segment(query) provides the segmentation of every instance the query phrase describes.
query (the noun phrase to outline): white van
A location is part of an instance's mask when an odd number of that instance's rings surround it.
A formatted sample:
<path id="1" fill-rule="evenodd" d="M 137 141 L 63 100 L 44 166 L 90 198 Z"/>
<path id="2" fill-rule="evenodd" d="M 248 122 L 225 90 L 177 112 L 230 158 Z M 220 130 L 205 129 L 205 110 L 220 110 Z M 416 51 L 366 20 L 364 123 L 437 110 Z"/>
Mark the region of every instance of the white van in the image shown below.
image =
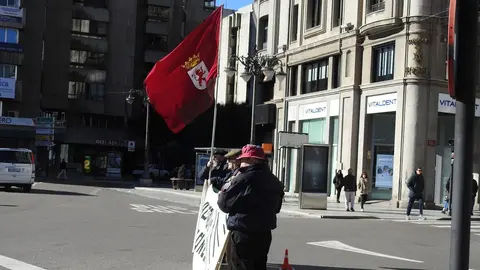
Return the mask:
<path id="1" fill-rule="evenodd" d="M 31 150 L 27 149 L 17 148 L 0 148 L 0 186 L 3 186 L 8 189 L 13 186 L 21 187 L 24 192 L 30 192 L 33 184 L 35 180 L 35 165 L 34 156 Z"/>

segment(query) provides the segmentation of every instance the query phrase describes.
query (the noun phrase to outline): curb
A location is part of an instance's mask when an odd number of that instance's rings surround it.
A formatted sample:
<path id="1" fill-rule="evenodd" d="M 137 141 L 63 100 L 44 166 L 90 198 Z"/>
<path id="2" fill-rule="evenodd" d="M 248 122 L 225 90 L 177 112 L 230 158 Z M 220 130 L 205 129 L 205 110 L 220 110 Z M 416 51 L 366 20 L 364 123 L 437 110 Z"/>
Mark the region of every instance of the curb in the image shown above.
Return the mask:
<path id="1" fill-rule="evenodd" d="M 193 194 L 186 194 L 184 193 L 171 191 L 163 190 L 159 188 L 140 187 L 136 187 L 133 189 L 138 190 L 151 191 L 160 192 L 168 194 L 172 194 L 187 197 L 192 198 L 201 199 L 201 194 L 197 195 Z"/>
<path id="2" fill-rule="evenodd" d="M 440 221 L 445 221 L 452 220 L 452 218 L 450 217 L 443 217 L 436 219 Z M 473 216 L 472 218 L 471 216 L 471 221 L 480 221 L 480 217 L 478 216 Z"/>
<path id="3" fill-rule="evenodd" d="M 374 216 L 355 216 L 337 215 L 321 215 L 321 218 L 324 219 L 342 219 L 347 220 L 358 219 L 362 219 L 377 220 L 381 218 Z"/>

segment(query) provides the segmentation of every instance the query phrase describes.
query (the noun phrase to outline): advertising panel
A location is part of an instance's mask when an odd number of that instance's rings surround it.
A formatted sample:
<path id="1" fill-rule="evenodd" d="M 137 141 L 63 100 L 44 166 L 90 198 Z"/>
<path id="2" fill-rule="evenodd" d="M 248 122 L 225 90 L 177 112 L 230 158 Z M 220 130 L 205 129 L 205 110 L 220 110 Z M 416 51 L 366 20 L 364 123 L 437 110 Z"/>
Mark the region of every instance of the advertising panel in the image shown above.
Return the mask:
<path id="1" fill-rule="evenodd" d="M 376 158 L 375 183 L 375 187 L 380 188 L 392 188 L 393 182 L 393 155 L 379 154 L 378 154 Z"/>
<path id="2" fill-rule="evenodd" d="M 14 99 L 15 97 L 15 87 L 16 81 L 15 79 L 7 78 L 0 78 L 0 98 L 9 99 Z"/>
<path id="3" fill-rule="evenodd" d="M 195 175 L 195 182 L 197 186 L 202 186 L 204 181 L 198 177 L 201 170 L 205 167 L 210 159 L 210 154 L 204 153 L 197 153 L 196 156 Z"/>
<path id="4" fill-rule="evenodd" d="M 323 145 L 303 145 L 303 159 L 302 166 L 301 191 L 307 193 L 327 193 L 328 188 L 329 174 L 329 146 Z"/>

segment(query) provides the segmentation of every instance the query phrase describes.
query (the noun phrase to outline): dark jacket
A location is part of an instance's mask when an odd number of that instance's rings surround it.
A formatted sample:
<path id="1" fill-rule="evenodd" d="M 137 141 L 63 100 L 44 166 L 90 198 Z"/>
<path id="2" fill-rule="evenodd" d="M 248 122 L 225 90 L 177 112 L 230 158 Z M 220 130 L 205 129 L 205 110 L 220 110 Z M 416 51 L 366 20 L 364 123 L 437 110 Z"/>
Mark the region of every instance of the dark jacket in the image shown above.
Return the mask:
<path id="1" fill-rule="evenodd" d="M 227 174 L 229 172 L 228 168 L 228 164 L 226 162 L 222 162 L 217 165 L 217 166 L 213 168 L 211 175 L 211 178 L 216 177 L 224 178 Z M 207 180 L 209 176 L 209 172 L 210 168 L 206 166 L 200 171 L 200 172 L 198 176 L 202 181 Z"/>
<path id="2" fill-rule="evenodd" d="M 409 197 L 418 197 L 423 195 L 424 187 L 424 179 L 423 174 L 419 175 L 414 172 L 410 178 L 408 179 L 406 184 L 408 189 L 409 189 Z"/>
<path id="3" fill-rule="evenodd" d="M 477 196 L 478 190 L 479 188 L 476 180 L 474 179 L 472 179 L 472 196 L 475 197 Z"/>
<path id="4" fill-rule="evenodd" d="M 283 184 L 273 175 L 265 164 L 239 168 L 239 173 L 234 179 L 224 186 L 218 197 L 218 206 L 223 212 L 228 213 L 227 226 L 229 230 L 248 233 L 265 232 L 273 230 L 277 227 L 277 219 L 276 214 L 280 212 L 284 195 L 283 188 Z"/>
<path id="5" fill-rule="evenodd" d="M 336 189 L 338 190 L 342 188 L 343 176 L 343 174 L 339 174 L 337 173 L 334 178 L 333 181 L 333 183 Z"/>
<path id="6" fill-rule="evenodd" d="M 355 176 L 353 175 L 347 174 L 343 179 L 342 183 L 345 192 L 356 192 L 357 190 L 357 185 Z"/>
<path id="7" fill-rule="evenodd" d="M 215 189 L 220 190 L 221 190 L 224 184 L 229 181 L 230 178 L 236 174 L 237 171 L 238 173 L 238 169 L 234 170 L 228 170 L 228 171 L 225 177 L 213 177 L 210 179 L 211 183 Z"/>

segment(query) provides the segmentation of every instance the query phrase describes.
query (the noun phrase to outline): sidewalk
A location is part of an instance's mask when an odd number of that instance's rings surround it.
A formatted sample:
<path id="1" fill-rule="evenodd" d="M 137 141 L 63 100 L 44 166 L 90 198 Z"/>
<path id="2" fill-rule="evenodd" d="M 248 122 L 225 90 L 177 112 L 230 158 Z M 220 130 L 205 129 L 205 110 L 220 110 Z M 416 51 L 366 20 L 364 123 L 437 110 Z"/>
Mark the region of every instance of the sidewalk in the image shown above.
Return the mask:
<path id="1" fill-rule="evenodd" d="M 344 202 L 339 203 L 328 201 L 327 208 L 329 210 L 322 210 L 300 209 L 298 205 L 298 198 L 294 196 L 286 196 L 282 208 L 282 212 L 288 214 L 295 216 L 300 216 L 312 218 L 335 219 L 373 219 L 396 220 L 400 220 L 405 219 L 405 209 L 392 208 L 389 201 L 369 201 L 365 206 L 365 212 L 360 212 L 359 206 L 356 205 L 357 212 L 349 212 L 345 211 Z M 135 190 L 140 190 L 160 192 L 182 196 L 200 200 L 202 193 L 191 190 L 174 190 L 170 188 L 140 187 L 136 187 Z M 451 218 L 447 215 L 443 214 L 438 210 L 424 210 L 424 216 L 429 220 L 450 220 Z M 480 221 L 480 216 L 478 212 L 472 217 L 472 221 Z M 414 209 L 412 212 L 412 220 L 414 220 L 418 214 L 418 209 Z"/>

